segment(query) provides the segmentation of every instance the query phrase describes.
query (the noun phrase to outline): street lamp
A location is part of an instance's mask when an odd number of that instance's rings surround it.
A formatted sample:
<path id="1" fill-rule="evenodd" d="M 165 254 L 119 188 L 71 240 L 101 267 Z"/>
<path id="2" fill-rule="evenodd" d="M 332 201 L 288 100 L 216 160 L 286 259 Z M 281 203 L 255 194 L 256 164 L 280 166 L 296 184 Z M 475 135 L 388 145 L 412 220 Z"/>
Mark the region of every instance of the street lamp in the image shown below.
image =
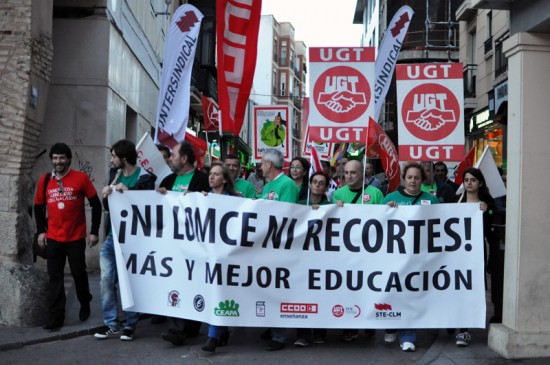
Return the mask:
<path id="1" fill-rule="evenodd" d="M 170 15 L 170 11 L 168 9 L 172 1 L 173 0 L 164 0 L 164 1 L 166 5 L 166 11 L 164 12 L 157 12 L 154 7 L 153 2 L 153 0 L 150 0 L 150 5 L 154 13 L 155 17 L 160 16 L 158 15 L 163 15 L 167 16 Z"/>

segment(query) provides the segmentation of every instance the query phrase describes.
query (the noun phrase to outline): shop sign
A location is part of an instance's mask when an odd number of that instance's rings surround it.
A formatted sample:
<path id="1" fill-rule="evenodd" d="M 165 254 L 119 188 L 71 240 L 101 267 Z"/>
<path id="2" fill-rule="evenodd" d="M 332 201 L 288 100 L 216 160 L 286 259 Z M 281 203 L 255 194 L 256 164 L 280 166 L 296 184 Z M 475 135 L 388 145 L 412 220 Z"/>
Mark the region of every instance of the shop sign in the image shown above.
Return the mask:
<path id="1" fill-rule="evenodd" d="M 474 115 L 470 118 L 469 127 L 469 132 L 472 132 L 476 130 L 481 129 L 488 125 L 492 123 L 493 121 L 490 117 L 490 113 L 489 109 L 486 109 Z"/>

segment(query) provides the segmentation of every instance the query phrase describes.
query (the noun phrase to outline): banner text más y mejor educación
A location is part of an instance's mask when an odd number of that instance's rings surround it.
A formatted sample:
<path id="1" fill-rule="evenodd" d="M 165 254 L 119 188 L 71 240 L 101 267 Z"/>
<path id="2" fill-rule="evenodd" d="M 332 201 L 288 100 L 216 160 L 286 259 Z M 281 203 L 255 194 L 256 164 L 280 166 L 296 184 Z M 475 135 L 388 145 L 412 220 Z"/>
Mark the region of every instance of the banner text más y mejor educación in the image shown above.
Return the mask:
<path id="1" fill-rule="evenodd" d="M 109 200 L 123 307 L 128 310 L 186 318 L 219 325 L 237 326 L 347 328 L 472 328 L 485 326 L 485 303 L 482 214 L 478 204 L 447 204 L 391 208 L 385 205 L 347 205 L 341 208 L 331 204 L 315 210 L 310 207 L 280 202 L 195 193 L 185 195 L 170 192 L 165 196 L 153 191 L 112 193 Z"/>

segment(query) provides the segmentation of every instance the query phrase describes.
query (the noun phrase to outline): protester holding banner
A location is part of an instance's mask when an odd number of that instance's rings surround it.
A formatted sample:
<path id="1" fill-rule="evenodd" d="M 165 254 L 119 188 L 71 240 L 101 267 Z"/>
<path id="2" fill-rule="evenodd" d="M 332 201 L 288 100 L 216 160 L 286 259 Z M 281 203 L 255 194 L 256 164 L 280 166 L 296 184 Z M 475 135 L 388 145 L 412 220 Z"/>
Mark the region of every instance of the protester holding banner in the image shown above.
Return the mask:
<path id="1" fill-rule="evenodd" d="M 233 196 L 240 196 L 240 194 L 235 190 L 233 181 L 227 166 L 221 163 L 217 162 L 212 164 L 209 173 L 209 184 L 210 188 L 209 193 L 203 192 L 205 195 L 212 194 L 217 194 Z M 208 330 L 208 338 L 206 343 L 202 346 L 202 350 L 209 352 L 215 352 L 216 347 L 226 345 L 229 338 L 229 332 L 226 326 L 209 325 Z"/>
<path id="2" fill-rule="evenodd" d="M 174 173 L 166 177 L 161 183 L 157 191 L 164 195 L 169 190 L 183 193 L 190 192 L 195 192 L 208 191 L 209 187 L 208 176 L 194 167 L 196 157 L 192 146 L 189 142 L 185 141 L 174 146 L 170 160 L 171 169 Z M 162 334 L 163 339 L 177 346 L 182 346 L 187 338 L 198 336 L 201 325 L 201 322 L 178 318 L 172 318 L 173 326 L 167 332 Z"/>
<path id="3" fill-rule="evenodd" d="M 316 206 L 330 204 L 330 202 L 326 194 L 328 186 L 330 179 L 324 172 L 320 171 L 315 171 L 311 176 L 309 180 L 309 199 L 302 199 L 298 201 L 298 204 L 305 205 Z"/>
<path id="4" fill-rule="evenodd" d="M 124 321 L 119 320 L 117 305 L 117 271 L 114 242 L 110 219 L 108 216 L 106 227 L 107 236 L 100 252 L 100 259 L 101 277 L 100 281 L 101 291 L 101 303 L 103 312 L 104 326 L 93 336 L 98 339 L 105 339 L 118 334 L 122 324 L 123 332 L 119 339 L 126 341 L 131 341 L 139 318 L 139 313 L 124 311 L 125 317 Z M 102 189 L 104 210 L 109 210 L 107 197 L 115 190 L 120 193 L 126 190 L 154 190 L 156 176 L 137 166 L 137 154 L 136 147 L 130 140 L 119 140 L 111 147 L 111 163 L 113 167 L 110 171 L 108 185 Z"/>
<path id="5" fill-rule="evenodd" d="M 304 205 L 310 205 L 313 209 L 317 209 L 321 205 L 329 204 L 326 194 L 329 182 L 329 178 L 323 171 L 316 171 L 311 176 L 309 180 L 309 199 L 301 200 L 297 203 Z M 300 347 L 307 347 L 310 343 L 319 344 L 325 343 L 326 329 L 321 329 L 299 328 L 297 331 L 297 338 L 293 345 Z"/>
<path id="6" fill-rule="evenodd" d="M 308 174 L 310 166 L 308 161 L 304 158 L 300 157 L 295 157 L 290 163 L 289 170 L 287 176 L 291 177 L 295 184 L 298 192 L 298 200 L 303 200 L 307 198 L 308 190 Z"/>
<path id="7" fill-rule="evenodd" d="M 268 182 L 263 189 L 260 198 L 270 200 L 292 203 L 298 202 L 298 192 L 292 179 L 285 175 L 283 171 L 284 163 L 283 153 L 276 149 L 268 148 L 265 152 L 262 157 L 261 169 L 265 178 Z M 286 335 L 286 328 L 271 328 L 271 341 L 266 350 L 271 351 L 281 350 L 285 347 Z"/>
<path id="8" fill-rule="evenodd" d="M 345 204 L 380 204 L 384 197 L 381 191 L 376 187 L 369 185 L 365 187 L 364 184 L 363 165 L 360 161 L 354 160 L 350 160 L 344 167 L 344 173 L 346 184 L 346 186 L 338 188 L 334 193 L 332 201 L 336 203 L 339 207 Z M 342 340 L 346 342 L 350 342 L 358 338 L 358 330 L 345 330 L 342 334 Z M 373 335 L 375 331 L 367 330 L 367 335 Z"/>
<path id="9" fill-rule="evenodd" d="M 484 246 L 487 268 L 492 269 L 494 266 L 493 261 L 497 256 L 498 244 L 494 238 L 492 226 L 493 215 L 496 209 L 494 200 L 489 192 L 483 173 L 477 168 L 471 167 L 464 170 L 463 177 L 464 191 L 459 199 L 459 203 L 479 203 L 481 211 L 483 211 L 483 220 L 484 236 L 489 244 L 489 260 L 487 260 L 487 254 Z M 456 336 L 456 345 L 460 347 L 464 347 L 468 346 L 471 339 L 468 329 L 462 328 Z M 492 278 L 491 284 L 494 283 Z M 491 277 L 493 273 L 491 270 Z"/>
<path id="10" fill-rule="evenodd" d="M 438 204 L 439 200 L 433 195 L 421 190 L 421 186 L 426 177 L 420 164 L 413 162 L 408 164 L 403 168 L 402 177 L 404 186 L 399 186 L 397 191 L 390 193 L 381 202 L 395 208 L 401 205 L 425 205 Z M 415 352 L 416 333 L 416 329 L 399 329 L 400 345 L 403 351 L 410 352 Z M 396 340 L 396 331 L 386 330 L 385 337 L 385 343 L 391 343 Z"/>
<path id="11" fill-rule="evenodd" d="M 237 155 L 231 154 L 226 156 L 225 163 L 232 179 L 233 179 L 234 183 L 234 187 L 236 191 L 240 193 L 242 197 L 249 198 L 256 198 L 256 192 L 254 186 L 243 178 L 239 177 L 239 175 L 241 172 L 241 163 Z"/>
<path id="12" fill-rule="evenodd" d="M 359 204 L 380 204 L 384 198 L 382 192 L 376 187 L 369 185 L 364 188 L 363 179 L 363 164 L 357 160 L 351 160 L 344 166 L 344 174 L 347 185 L 336 190 L 333 197 L 333 202 L 343 206 L 344 203 Z"/>

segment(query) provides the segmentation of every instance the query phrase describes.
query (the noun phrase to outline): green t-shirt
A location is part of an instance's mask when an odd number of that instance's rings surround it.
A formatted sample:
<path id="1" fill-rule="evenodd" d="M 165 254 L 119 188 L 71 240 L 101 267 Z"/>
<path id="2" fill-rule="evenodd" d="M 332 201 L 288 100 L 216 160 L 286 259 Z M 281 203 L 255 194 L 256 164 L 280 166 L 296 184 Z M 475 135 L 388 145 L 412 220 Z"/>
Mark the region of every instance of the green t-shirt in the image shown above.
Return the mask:
<path id="1" fill-rule="evenodd" d="M 125 177 L 122 173 L 116 181 L 115 184 L 122 183 L 126 186 L 131 189 L 132 188 L 136 185 L 139 178 L 141 172 L 141 168 L 138 167 L 135 172 L 131 175 Z M 113 235 L 112 231 L 112 227 L 109 231 L 109 235 Z"/>
<path id="2" fill-rule="evenodd" d="M 236 191 L 241 193 L 243 197 L 248 198 L 255 198 L 256 194 L 254 186 L 249 182 L 243 179 L 239 178 L 237 178 L 235 182 L 235 189 Z"/>
<path id="3" fill-rule="evenodd" d="M 261 194 L 260 193 L 260 198 L 264 199 L 273 200 L 292 203 L 296 203 L 298 198 L 298 192 L 296 188 L 294 181 L 289 177 L 282 173 L 273 180 L 268 182 L 264 187 Z"/>
<path id="4" fill-rule="evenodd" d="M 362 199 L 360 196 L 354 204 L 380 204 L 384 197 L 382 192 L 377 188 L 371 185 L 369 185 L 364 189 Z M 349 186 L 347 185 L 336 190 L 332 198 L 332 202 L 335 203 L 339 200 L 341 200 L 345 203 L 350 203 L 356 198 L 357 192 L 351 191 Z"/>
<path id="5" fill-rule="evenodd" d="M 175 180 L 173 186 L 171 190 L 177 192 L 181 192 L 185 193 L 188 189 L 191 180 L 194 174 L 195 170 L 196 169 L 194 169 L 183 175 L 178 175 Z"/>
<path id="6" fill-rule="evenodd" d="M 437 190 L 437 185 L 435 182 L 430 185 L 429 185 L 422 183 L 421 186 L 421 191 L 431 194 L 433 194 L 433 196 L 436 196 Z"/>
<path id="7" fill-rule="evenodd" d="M 135 172 L 131 175 L 125 177 L 122 173 L 120 176 L 117 180 L 115 184 L 122 183 L 129 188 L 132 188 L 136 185 L 139 178 L 141 172 L 141 168 L 138 167 Z"/>
<path id="8" fill-rule="evenodd" d="M 394 191 L 386 196 L 381 203 L 385 204 L 391 201 L 395 201 L 399 205 L 411 205 L 416 199 L 415 205 L 426 205 L 439 204 L 439 200 L 431 194 L 426 192 L 421 193 L 420 197 L 409 195 L 403 192 L 398 191 Z"/>

